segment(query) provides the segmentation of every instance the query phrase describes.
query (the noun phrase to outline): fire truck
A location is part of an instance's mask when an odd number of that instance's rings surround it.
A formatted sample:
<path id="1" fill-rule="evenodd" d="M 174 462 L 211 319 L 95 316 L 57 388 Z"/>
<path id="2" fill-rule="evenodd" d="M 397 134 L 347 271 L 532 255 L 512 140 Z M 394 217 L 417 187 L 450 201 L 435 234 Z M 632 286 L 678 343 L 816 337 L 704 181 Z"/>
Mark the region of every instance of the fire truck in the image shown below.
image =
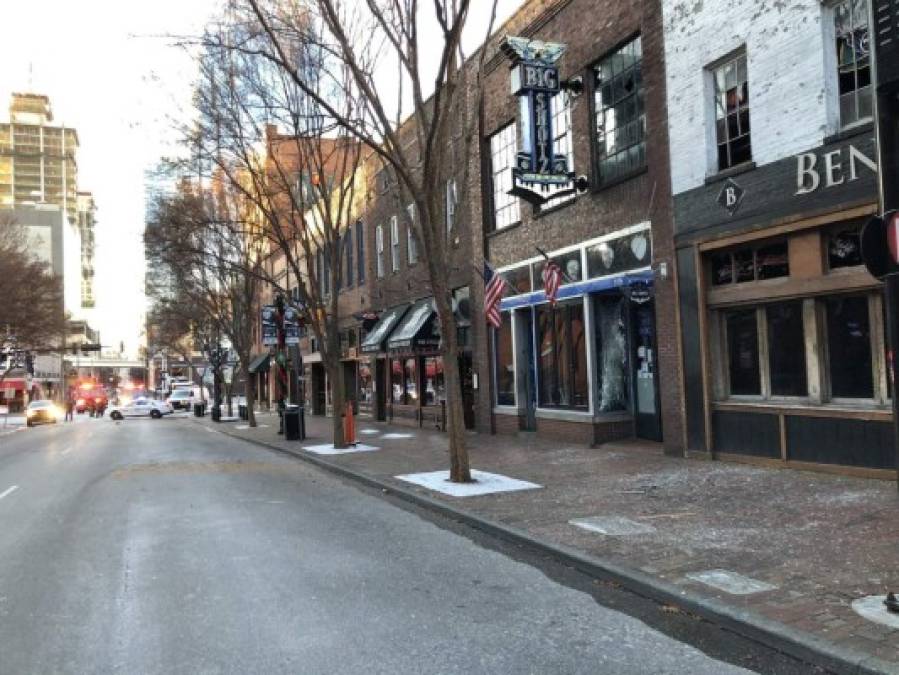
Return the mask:
<path id="1" fill-rule="evenodd" d="M 105 390 L 99 383 L 91 379 L 82 379 L 77 383 L 75 395 L 76 396 L 75 407 L 75 411 L 80 414 L 89 411 L 93 412 L 98 411 L 102 412 L 108 405 L 108 398 Z"/>

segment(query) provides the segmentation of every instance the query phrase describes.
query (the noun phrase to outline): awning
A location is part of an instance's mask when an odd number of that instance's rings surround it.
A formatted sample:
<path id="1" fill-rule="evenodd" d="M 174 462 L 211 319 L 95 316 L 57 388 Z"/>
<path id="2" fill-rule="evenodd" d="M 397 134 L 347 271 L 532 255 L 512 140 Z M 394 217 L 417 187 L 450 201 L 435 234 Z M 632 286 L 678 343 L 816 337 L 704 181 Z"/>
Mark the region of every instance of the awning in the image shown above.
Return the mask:
<path id="1" fill-rule="evenodd" d="M 388 349 L 394 350 L 399 349 L 408 349 L 418 347 L 439 347 L 440 339 L 439 332 L 435 331 L 433 318 L 435 315 L 433 298 L 426 298 L 415 303 L 390 336 L 388 340 Z"/>
<path id="2" fill-rule="evenodd" d="M 385 311 L 378 322 L 367 335 L 361 346 L 362 353 L 374 353 L 383 351 L 383 343 L 394 327 L 406 312 L 408 305 L 400 305 Z"/>
<path id="3" fill-rule="evenodd" d="M 12 389 L 15 390 L 25 390 L 29 388 L 29 385 L 27 384 L 25 379 L 18 377 L 7 377 L 0 382 L 0 390 Z"/>
<path id="4" fill-rule="evenodd" d="M 653 278 L 653 273 L 651 269 L 646 270 L 602 277 L 574 283 L 563 286 L 558 291 L 557 300 L 580 296 L 588 293 L 624 287 L 636 283 L 652 284 Z M 500 309 L 504 310 L 540 304 L 546 302 L 545 292 L 543 290 L 506 298 L 500 302 Z"/>
<path id="5" fill-rule="evenodd" d="M 258 355 L 252 358 L 248 369 L 250 373 L 256 373 L 269 370 L 270 354 L 266 352 Z"/>

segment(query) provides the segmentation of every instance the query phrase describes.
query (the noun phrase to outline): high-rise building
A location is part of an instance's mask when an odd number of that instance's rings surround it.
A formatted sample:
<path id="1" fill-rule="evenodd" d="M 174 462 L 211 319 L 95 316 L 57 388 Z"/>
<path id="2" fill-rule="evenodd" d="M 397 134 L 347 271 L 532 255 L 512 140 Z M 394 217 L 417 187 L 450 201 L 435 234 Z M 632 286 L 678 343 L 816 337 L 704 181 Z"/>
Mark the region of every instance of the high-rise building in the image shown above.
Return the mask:
<path id="1" fill-rule="evenodd" d="M 94 267 L 95 245 L 96 205 L 91 192 L 78 192 L 77 199 L 77 218 L 81 247 L 81 291 L 80 300 L 82 310 L 90 310 L 95 307 L 94 288 L 95 271 Z"/>
<path id="2" fill-rule="evenodd" d="M 49 98 L 43 95 L 27 93 L 13 93 L 9 109 L 9 123 L 0 123 L 0 207 L 55 205 L 62 209 L 70 220 L 74 220 L 77 203 L 77 170 L 76 153 L 79 145 L 77 133 L 74 129 L 54 124 Z"/>

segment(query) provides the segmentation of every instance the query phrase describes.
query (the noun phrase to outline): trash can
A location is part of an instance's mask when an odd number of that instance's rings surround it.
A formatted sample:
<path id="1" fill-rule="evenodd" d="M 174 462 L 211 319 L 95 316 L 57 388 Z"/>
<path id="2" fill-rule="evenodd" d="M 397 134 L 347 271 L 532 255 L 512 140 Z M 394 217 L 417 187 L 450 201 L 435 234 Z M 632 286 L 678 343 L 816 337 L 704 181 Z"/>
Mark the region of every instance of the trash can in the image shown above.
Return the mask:
<path id="1" fill-rule="evenodd" d="M 239 418 L 242 420 L 248 420 L 248 410 L 247 405 L 243 404 L 238 404 Z"/>
<path id="2" fill-rule="evenodd" d="M 295 405 L 287 405 L 283 413 L 284 431 L 285 440 L 302 440 L 301 429 L 301 422 L 300 407 Z"/>
<path id="3" fill-rule="evenodd" d="M 201 402 L 199 403 L 195 403 L 193 407 L 195 417 L 203 417 L 205 414 L 205 405 Z"/>

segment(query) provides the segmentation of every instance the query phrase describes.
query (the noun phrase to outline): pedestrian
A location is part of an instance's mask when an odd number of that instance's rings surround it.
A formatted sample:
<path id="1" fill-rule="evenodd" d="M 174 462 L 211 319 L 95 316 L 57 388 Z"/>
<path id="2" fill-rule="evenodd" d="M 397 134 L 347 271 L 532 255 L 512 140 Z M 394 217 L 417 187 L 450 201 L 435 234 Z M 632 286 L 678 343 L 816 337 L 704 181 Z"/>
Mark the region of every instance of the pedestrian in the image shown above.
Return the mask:
<path id="1" fill-rule="evenodd" d="M 73 395 L 70 392 L 66 399 L 66 403 L 65 422 L 73 421 L 74 417 L 74 411 L 75 403 Z"/>

